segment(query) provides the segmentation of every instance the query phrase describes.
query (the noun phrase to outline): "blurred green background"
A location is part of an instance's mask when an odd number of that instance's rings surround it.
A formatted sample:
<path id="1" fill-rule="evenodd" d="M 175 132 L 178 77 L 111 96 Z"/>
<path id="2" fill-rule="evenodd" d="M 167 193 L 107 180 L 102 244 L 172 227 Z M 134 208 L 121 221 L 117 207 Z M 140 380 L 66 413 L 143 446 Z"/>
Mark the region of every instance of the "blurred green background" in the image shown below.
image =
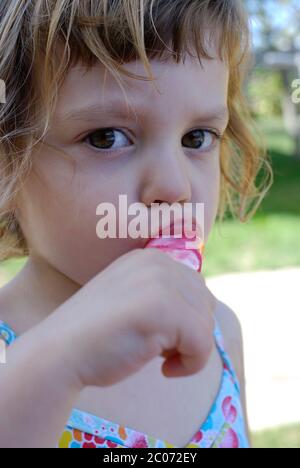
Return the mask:
<path id="1" fill-rule="evenodd" d="M 250 222 L 243 224 L 228 218 L 222 225 L 216 224 L 206 247 L 205 256 L 204 274 L 207 278 L 226 273 L 279 269 L 289 267 L 300 267 L 300 250 L 299 246 L 300 226 L 300 105 L 292 102 L 292 86 L 293 80 L 300 77 L 300 35 L 299 31 L 300 17 L 300 6 L 298 1 L 288 0 L 270 0 L 262 1 L 249 0 L 247 4 L 251 15 L 256 64 L 248 81 L 246 89 L 253 115 L 265 137 L 272 162 L 275 180 L 272 187 L 255 216 Z M 292 424 L 253 433 L 254 447 L 300 447 L 300 424 Z M 5 261 L 0 266 L 0 284 L 8 281 L 17 273 L 24 263 L 25 259 Z"/>

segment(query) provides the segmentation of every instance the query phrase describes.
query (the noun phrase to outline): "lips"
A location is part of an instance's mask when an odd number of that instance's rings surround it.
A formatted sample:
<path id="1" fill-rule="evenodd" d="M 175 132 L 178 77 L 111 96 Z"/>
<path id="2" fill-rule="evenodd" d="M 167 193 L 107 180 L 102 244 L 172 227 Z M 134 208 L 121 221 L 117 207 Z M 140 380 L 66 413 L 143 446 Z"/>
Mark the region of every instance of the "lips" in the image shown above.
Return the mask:
<path id="1" fill-rule="evenodd" d="M 152 234 L 150 238 L 157 238 L 163 236 L 170 236 L 174 237 L 175 235 L 179 238 L 184 236 L 189 238 L 189 240 L 194 238 L 196 236 L 202 239 L 203 235 L 202 230 L 200 226 L 197 222 L 196 218 L 192 218 L 192 222 L 188 222 L 187 219 L 180 218 L 176 220 L 175 219 L 174 223 L 169 223 L 160 228 L 158 232 Z"/>

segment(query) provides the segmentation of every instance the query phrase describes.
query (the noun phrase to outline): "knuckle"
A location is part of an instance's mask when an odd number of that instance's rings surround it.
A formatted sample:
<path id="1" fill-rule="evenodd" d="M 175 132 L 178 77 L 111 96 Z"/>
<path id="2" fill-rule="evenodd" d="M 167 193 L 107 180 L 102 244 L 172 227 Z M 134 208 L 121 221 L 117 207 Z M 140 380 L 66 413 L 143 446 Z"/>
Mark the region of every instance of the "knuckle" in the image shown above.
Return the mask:
<path id="1" fill-rule="evenodd" d="M 163 266 L 158 264 L 152 264 L 148 269 L 148 274 L 150 277 L 149 279 L 153 285 L 157 287 L 161 286 L 166 287 L 168 283 L 169 278 L 169 274 Z"/>
<path id="2" fill-rule="evenodd" d="M 156 248 L 147 248 L 143 250 L 144 253 L 147 258 L 151 258 L 153 262 L 155 261 L 160 263 L 162 260 L 163 256 L 163 252 Z"/>
<path id="3" fill-rule="evenodd" d="M 170 308 L 171 298 L 169 289 L 166 287 L 161 283 L 156 285 L 156 287 L 153 292 L 153 299 L 156 309 L 160 312 L 168 310 Z"/>
<path id="4" fill-rule="evenodd" d="M 199 359 L 202 363 L 206 363 L 207 360 L 211 354 L 213 350 L 214 346 L 214 341 L 212 336 L 207 336 L 201 340 L 198 341 L 197 354 L 197 355 Z"/>

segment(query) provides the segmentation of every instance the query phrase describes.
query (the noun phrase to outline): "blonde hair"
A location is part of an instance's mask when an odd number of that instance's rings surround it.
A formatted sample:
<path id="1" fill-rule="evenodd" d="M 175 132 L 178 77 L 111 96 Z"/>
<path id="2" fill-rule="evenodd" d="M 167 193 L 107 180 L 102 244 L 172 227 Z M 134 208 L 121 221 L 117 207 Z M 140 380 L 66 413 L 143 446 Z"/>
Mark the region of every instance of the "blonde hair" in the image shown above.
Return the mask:
<path id="1" fill-rule="evenodd" d="M 122 75 L 142 80 L 154 80 L 149 61 L 153 58 L 163 59 L 167 52 L 178 63 L 187 54 L 193 55 L 191 48 L 196 51 L 198 59 L 211 58 L 205 43 L 205 36 L 209 31 L 209 39 L 217 41 L 219 57 L 227 63 L 230 71 L 228 101 L 230 119 L 221 147 L 221 186 L 218 216 L 221 221 L 228 210 L 243 222 L 247 221 L 255 212 L 272 183 L 267 184 L 268 177 L 272 177 L 272 171 L 265 149 L 258 145 L 257 134 L 243 90 L 244 81 L 252 65 L 249 20 L 239 0 L 19 0 L 0 0 L 0 79 L 4 80 L 7 89 L 6 102 L 0 106 L 0 259 L 28 255 L 28 247 L 14 210 L 14 201 L 22 182 L 31 169 L 33 147 L 46 133 L 52 113 L 56 105 L 57 93 L 70 67 L 80 62 L 88 69 L 99 61 L 113 74 L 120 84 Z M 136 59 L 141 60 L 149 76 L 145 77 L 128 72 L 122 65 Z M 260 177 L 260 185 L 255 184 L 259 173 L 267 177 Z"/>

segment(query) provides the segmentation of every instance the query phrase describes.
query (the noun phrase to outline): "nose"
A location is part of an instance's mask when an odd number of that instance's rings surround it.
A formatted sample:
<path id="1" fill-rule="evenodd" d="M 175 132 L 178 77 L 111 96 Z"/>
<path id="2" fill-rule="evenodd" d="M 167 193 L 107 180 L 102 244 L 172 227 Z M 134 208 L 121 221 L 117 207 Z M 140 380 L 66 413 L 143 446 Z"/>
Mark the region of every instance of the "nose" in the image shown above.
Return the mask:
<path id="1" fill-rule="evenodd" d="M 148 206 L 152 203 L 167 203 L 169 204 L 190 202 L 192 195 L 191 178 L 189 172 L 188 164 L 185 156 L 181 153 L 176 153 L 169 151 L 162 153 L 161 151 L 157 157 L 149 154 L 149 158 L 145 163 L 143 170 L 143 174 L 141 186 L 141 202 Z"/>

